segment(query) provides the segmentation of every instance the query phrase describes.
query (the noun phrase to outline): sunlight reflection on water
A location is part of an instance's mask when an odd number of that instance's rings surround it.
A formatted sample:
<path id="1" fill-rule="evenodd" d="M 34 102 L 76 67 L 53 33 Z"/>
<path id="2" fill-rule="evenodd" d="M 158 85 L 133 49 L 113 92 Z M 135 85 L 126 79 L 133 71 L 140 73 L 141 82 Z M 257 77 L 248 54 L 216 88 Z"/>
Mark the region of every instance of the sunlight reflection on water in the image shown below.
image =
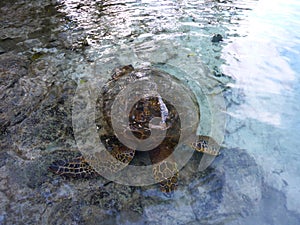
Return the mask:
<path id="1" fill-rule="evenodd" d="M 238 93 L 242 101 L 228 109 L 229 121 L 227 128 L 229 134 L 226 140 L 226 146 L 243 148 L 252 154 L 264 168 L 267 180 L 270 184 L 288 195 L 287 207 L 298 212 L 300 207 L 299 195 L 299 184 L 300 178 L 296 171 L 300 171 L 299 164 L 300 157 L 297 151 L 299 144 L 300 122 L 298 117 L 299 107 L 299 74 L 299 39 L 300 21 L 298 14 L 300 6 L 296 0 L 282 1 L 278 0 L 272 1 L 265 0 L 257 1 L 230 1 L 214 6 L 212 1 L 115 1 L 107 5 L 102 1 L 86 1 L 83 6 L 79 1 L 64 1 L 64 5 L 60 8 L 61 12 L 66 13 L 70 20 L 68 29 L 72 30 L 73 35 L 84 33 L 90 47 L 86 52 L 91 61 L 96 60 L 105 53 L 110 52 L 118 46 L 131 45 L 140 50 L 151 49 L 151 44 L 158 40 L 175 40 L 180 44 L 180 48 L 190 48 L 193 54 L 199 56 L 208 67 L 211 73 L 222 74 L 217 68 L 222 67 L 222 72 L 236 79 L 236 82 L 230 85 L 235 91 L 243 93 L 243 97 Z M 211 37 L 217 33 L 224 37 L 224 42 L 218 45 L 211 42 Z M 275 171 L 284 171 L 279 175 L 274 175 Z M 166 53 L 161 50 L 160 57 Z"/>
<path id="2" fill-rule="evenodd" d="M 298 196 L 300 191 L 299 187 L 300 179 L 298 171 L 300 170 L 299 163 L 300 157 L 298 152 L 300 127 L 299 113 L 300 109 L 299 104 L 300 100 L 299 83 L 299 66 L 300 56 L 299 45 L 300 41 L 299 34 L 300 26 L 298 13 L 300 8 L 299 1 L 292 0 L 283 2 L 262 0 L 249 16 L 248 26 L 243 28 L 247 36 L 235 42 L 224 47 L 223 54 L 228 62 L 228 66 L 223 66 L 224 72 L 236 77 L 237 81 L 234 87 L 243 89 L 246 97 L 244 105 L 233 107 L 229 110 L 235 121 L 242 120 L 246 124 L 239 134 L 231 134 L 227 141 L 230 146 L 239 146 L 245 148 L 253 154 L 264 168 L 270 183 L 280 190 L 284 189 L 288 196 L 287 205 L 289 209 L 299 211 L 300 203 Z M 271 173 L 281 170 L 284 172 L 278 177 Z M 286 181 L 289 186 L 282 185 L 281 181 Z M 233 121 L 231 126 L 235 126 Z"/>

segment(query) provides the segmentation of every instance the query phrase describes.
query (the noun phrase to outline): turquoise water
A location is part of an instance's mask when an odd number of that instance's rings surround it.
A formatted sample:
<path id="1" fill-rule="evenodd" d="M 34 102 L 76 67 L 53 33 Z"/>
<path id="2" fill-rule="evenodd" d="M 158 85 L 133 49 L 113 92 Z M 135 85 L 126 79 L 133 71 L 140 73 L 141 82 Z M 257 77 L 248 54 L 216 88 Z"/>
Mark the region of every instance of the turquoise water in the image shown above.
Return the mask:
<path id="1" fill-rule="evenodd" d="M 298 1 L 273 1 L 261 0 L 249 15 L 247 25 L 243 29 L 246 36 L 226 46 L 224 53 L 227 63 L 223 68 L 225 72 L 235 77 L 237 81 L 233 86 L 244 94 L 243 103 L 229 108 L 230 121 L 227 127 L 230 131 L 226 141 L 229 146 L 239 146 L 248 150 L 257 160 L 264 169 L 267 182 L 277 189 L 287 194 L 287 201 L 286 205 L 288 209 L 299 212 L 300 202 L 299 194 L 300 190 L 299 186 L 300 180 L 300 156 L 299 151 L 300 141 L 299 137 L 300 131 L 300 119 L 299 115 L 300 109 L 300 68 L 299 64 L 300 60 L 300 20 L 299 13 L 300 5 Z M 240 127 L 237 132 L 233 131 Z"/>
<path id="2" fill-rule="evenodd" d="M 1 85 L 1 108 L 1 156 L 0 224 L 96 224 L 100 221 L 106 224 L 207 224 L 300 224 L 300 137 L 300 15 L 300 4 L 298 0 L 245 0 L 241 1 L 205 0 L 169 0 L 165 1 L 149 0 L 85 0 L 30 1 L 18 0 L 13 4 L 9 1 L 1 1 L 0 63 Z M 72 159 L 78 153 L 79 139 L 74 138 L 74 107 L 79 106 L 77 116 L 87 118 L 88 122 L 95 122 L 79 107 L 86 107 L 86 102 L 77 105 L 73 102 L 76 88 L 88 86 L 90 80 L 100 86 L 107 82 L 114 67 L 131 64 L 135 67 L 153 66 L 165 71 L 178 78 L 196 94 L 201 114 L 198 133 L 211 136 L 222 145 L 221 155 L 216 158 L 206 158 L 198 155 L 191 159 L 180 172 L 180 185 L 173 197 L 168 199 L 160 193 L 157 185 L 136 187 L 109 182 L 101 176 L 93 180 L 66 180 L 48 171 L 48 166 L 57 159 Z M 84 97 L 88 96 L 90 89 L 84 89 Z M 183 148 L 182 154 L 186 154 L 187 148 Z M 213 38 L 222 37 L 218 42 Z M 80 129 L 85 123 L 78 124 Z M 212 166 L 201 172 L 208 165 Z M 174 96 L 178 100 L 181 96 Z"/>
<path id="3" fill-rule="evenodd" d="M 299 44 L 300 18 L 298 13 L 300 5 L 296 0 L 283 1 L 221 1 L 217 3 L 213 1 L 150 1 L 113 2 L 113 6 L 104 9 L 101 17 L 97 17 L 98 12 L 91 7 L 82 13 L 75 10 L 77 2 L 66 2 L 61 10 L 69 15 L 72 21 L 69 28 L 76 35 L 84 30 L 89 46 L 85 52 L 87 58 L 95 64 L 94 74 L 89 71 L 74 73 L 74 78 L 94 76 L 97 72 L 107 77 L 108 72 L 118 64 L 133 64 L 133 66 L 150 65 L 165 65 L 164 69 L 183 80 L 193 80 L 201 84 L 204 93 L 215 95 L 229 87 L 224 93 L 227 111 L 210 101 L 211 110 L 222 111 L 222 116 L 214 119 L 217 128 L 211 134 L 220 142 L 225 139 L 223 143 L 227 148 L 236 148 L 245 149 L 263 169 L 264 183 L 286 196 L 286 203 L 278 211 L 274 208 L 278 199 L 267 191 L 261 198 L 271 198 L 268 202 L 278 217 L 270 221 L 266 218 L 274 216 L 268 210 L 268 206 L 261 206 L 261 214 L 247 219 L 242 224 L 280 224 L 286 215 L 285 209 L 299 214 L 300 202 L 300 174 L 300 155 L 298 150 L 300 129 L 300 120 L 298 116 L 300 109 L 300 89 Z M 206 74 L 194 72 L 187 77 L 183 75 L 201 68 L 200 61 L 208 68 Z M 204 124 L 200 129 L 210 132 L 205 121 L 210 121 L 211 117 L 204 111 Z M 221 34 L 224 40 L 219 43 L 211 43 L 214 34 Z M 179 209 L 186 209 L 183 204 Z M 221 127 L 226 123 L 225 130 Z M 252 184 L 249 180 L 249 190 Z"/>

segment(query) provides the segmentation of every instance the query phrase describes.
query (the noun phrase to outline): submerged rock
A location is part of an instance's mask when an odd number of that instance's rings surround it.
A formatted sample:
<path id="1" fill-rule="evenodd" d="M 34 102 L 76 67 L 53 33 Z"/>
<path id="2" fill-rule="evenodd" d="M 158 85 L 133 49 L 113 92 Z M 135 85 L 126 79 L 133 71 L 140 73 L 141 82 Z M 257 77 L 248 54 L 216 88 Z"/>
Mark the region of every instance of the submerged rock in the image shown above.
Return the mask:
<path id="1" fill-rule="evenodd" d="M 0 109 L 0 131 L 1 141 L 1 145 L 4 146 L 4 142 L 9 142 L 11 146 L 10 140 L 12 135 L 7 134 L 7 128 L 16 124 L 23 120 L 26 116 L 30 109 L 36 105 L 36 100 L 38 99 L 33 99 L 31 96 L 25 97 L 26 92 L 23 86 L 21 85 L 23 77 L 24 77 L 28 74 L 28 70 L 29 62 L 26 58 L 27 57 L 17 56 L 11 53 L 8 53 L 0 55 Z"/>
<path id="2" fill-rule="evenodd" d="M 5 52 L 5 50 L 4 49 L 0 47 L 0 54 L 6 53 Z"/>
<path id="3" fill-rule="evenodd" d="M 220 34 L 216 34 L 212 37 L 211 42 L 216 43 L 222 41 L 223 41 L 223 36 Z"/>
<path id="4" fill-rule="evenodd" d="M 238 149 L 224 149 L 220 157 L 217 157 L 211 166 L 203 172 L 196 172 L 201 155 L 197 153 L 180 173 L 181 183 L 178 190 L 175 194 L 173 198 L 162 201 L 160 197 L 153 195 L 143 200 L 145 210 L 145 214 L 151 223 L 149 224 L 156 224 L 160 223 L 167 224 L 176 221 L 180 224 L 194 223 L 197 221 L 198 224 L 221 224 L 229 221 L 233 221 L 240 217 L 251 215 L 257 211 L 261 198 L 263 179 L 259 166 L 255 163 L 254 159 L 247 154 L 246 151 Z"/>
<path id="5" fill-rule="evenodd" d="M 223 41 L 223 36 L 220 34 L 216 34 L 212 37 L 211 41 L 214 43 L 220 42 Z"/>
<path id="6" fill-rule="evenodd" d="M 60 66 L 61 61 L 49 56 L 45 56 L 34 62 L 30 61 L 27 57 L 7 53 L 0 55 L 0 87 L 1 91 L 0 98 L 0 105 L 1 109 L 0 114 L 0 124 L 1 145 L 3 149 L 16 151 L 22 158 L 32 159 L 39 156 L 39 151 L 57 143 L 64 143 L 68 145 L 69 140 L 73 140 L 73 135 L 71 117 L 72 98 L 75 92 L 77 86 L 75 81 L 62 74 L 62 66 Z M 32 150 L 36 148 L 37 152 Z"/>

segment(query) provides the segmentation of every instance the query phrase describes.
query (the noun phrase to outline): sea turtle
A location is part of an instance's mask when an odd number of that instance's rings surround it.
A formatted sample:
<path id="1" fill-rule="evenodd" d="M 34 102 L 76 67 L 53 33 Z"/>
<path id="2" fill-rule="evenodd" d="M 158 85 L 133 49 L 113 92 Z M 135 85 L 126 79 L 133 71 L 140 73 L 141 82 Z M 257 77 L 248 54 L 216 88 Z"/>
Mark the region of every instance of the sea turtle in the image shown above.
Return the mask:
<path id="1" fill-rule="evenodd" d="M 171 154 L 177 145 L 182 133 L 181 120 L 179 114 L 173 104 L 159 95 L 145 95 L 141 97 L 130 106 L 130 110 L 128 116 L 129 126 L 123 127 L 123 132 L 122 136 L 129 143 L 133 143 L 133 145 L 126 145 L 121 141 L 113 128 L 112 113 L 112 109 L 116 99 L 124 88 L 136 81 L 151 77 L 155 78 L 160 78 L 171 79 L 171 75 L 156 69 L 150 68 L 134 69 L 132 65 L 127 65 L 115 69 L 109 81 L 104 85 L 96 102 L 96 123 L 99 129 L 99 133 L 100 139 L 104 146 L 117 161 L 113 163 L 108 160 L 102 165 L 101 169 L 115 172 L 125 167 L 120 166 L 129 164 L 135 156 L 136 150 L 140 150 L 141 146 L 134 146 L 136 139 L 142 140 L 146 140 L 151 136 L 153 129 L 164 130 L 165 136 L 158 146 L 156 146 L 149 151 L 150 158 L 153 165 L 153 175 L 155 180 L 160 183 L 160 188 L 163 193 L 170 193 L 177 188 L 178 177 L 178 170 L 177 163 L 172 160 L 164 161 Z M 51 164 L 49 170 L 64 177 L 81 178 L 87 178 L 99 175 L 92 166 L 90 162 L 83 157 L 79 157 L 68 162 L 62 161 L 57 161 Z M 198 136 L 198 140 L 195 140 L 189 144 L 196 151 L 211 155 L 218 155 L 219 151 L 219 146 L 213 139 L 207 136 Z M 152 120 L 159 117 L 158 123 L 153 125 Z M 196 134 L 196 126 L 192 126 L 186 129 L 193 129 Z M 122 104 L 127 105 L 126 101 L 127 97 L 124 97 Z M 133 92 L 129 94 L 135 96 L 137 92 Z M 148 148 L 144 144 L 143 147 Z"/>

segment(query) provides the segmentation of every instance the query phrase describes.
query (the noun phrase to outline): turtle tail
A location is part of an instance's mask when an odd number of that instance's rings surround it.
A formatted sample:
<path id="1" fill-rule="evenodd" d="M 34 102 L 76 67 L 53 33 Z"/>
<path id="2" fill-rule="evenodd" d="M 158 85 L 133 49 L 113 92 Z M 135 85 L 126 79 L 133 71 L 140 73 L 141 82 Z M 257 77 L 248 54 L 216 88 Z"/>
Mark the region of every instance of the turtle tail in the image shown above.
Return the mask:
<path id="1" fill-rule="evenodd" d="M 52 163 L 49 167 L 49 171 L 50 171 L 55 174 L 60 175 L 66 178 L 80 179 L 97 177 L 98 175 L 96 171 L 85 161 L 83 157 L 78 157 L 71 161 L 67 161 L 59 160 Z"/>

